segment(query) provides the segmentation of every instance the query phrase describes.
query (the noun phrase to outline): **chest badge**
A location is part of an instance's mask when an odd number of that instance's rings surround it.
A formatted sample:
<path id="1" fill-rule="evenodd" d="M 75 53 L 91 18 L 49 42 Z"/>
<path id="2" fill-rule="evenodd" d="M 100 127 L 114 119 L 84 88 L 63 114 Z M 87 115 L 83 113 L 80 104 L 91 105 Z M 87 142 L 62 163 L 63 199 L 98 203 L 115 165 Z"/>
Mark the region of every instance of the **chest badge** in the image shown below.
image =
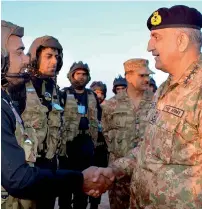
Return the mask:
<path id="1" fill-rule="evenodd" d="M 49 92 L 45 92 L 44 95 L 45 100 L 47 101 L 51 101 L 51 94 Z"/>

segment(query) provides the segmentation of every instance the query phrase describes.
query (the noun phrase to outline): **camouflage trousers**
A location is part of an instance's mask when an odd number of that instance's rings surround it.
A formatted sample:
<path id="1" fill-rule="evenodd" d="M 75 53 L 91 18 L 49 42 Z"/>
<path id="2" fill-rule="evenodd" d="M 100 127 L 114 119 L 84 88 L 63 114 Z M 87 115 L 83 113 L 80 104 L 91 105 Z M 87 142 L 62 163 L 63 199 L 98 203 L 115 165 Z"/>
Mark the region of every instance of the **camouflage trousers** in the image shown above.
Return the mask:
<path id="1" fill-rule="evenodd" d="M 7 200 L 5 202 L 1 203 L 1 209 L 35 209 L 36 207 L 34 201 L 28 200 L 18 199 L 11 196 L 9 196 Z"/>
<path id="2" fill-rule="evenodd" d="M 112 187 L 110 188 L 109 192 L 109 196 L 110 208 L 113 209 L 128 209 L 130 204 L 130 178 L 126 179 L 125 178 L 121 180 L 114 183 Z M 118 158 L 116 157 L 111 153 L 110 152 L 109 160 L 109 164 L 113 163 Z"/>
<path id="3" fill-rule="evenodd" d="M 35 201 L 30 200 L 26 200 L 15 198 L 9 195 L 8 194 L 2 186 L 1 188 L 1 209 L 34 209 L 36 208 L 35 203 Z"/>

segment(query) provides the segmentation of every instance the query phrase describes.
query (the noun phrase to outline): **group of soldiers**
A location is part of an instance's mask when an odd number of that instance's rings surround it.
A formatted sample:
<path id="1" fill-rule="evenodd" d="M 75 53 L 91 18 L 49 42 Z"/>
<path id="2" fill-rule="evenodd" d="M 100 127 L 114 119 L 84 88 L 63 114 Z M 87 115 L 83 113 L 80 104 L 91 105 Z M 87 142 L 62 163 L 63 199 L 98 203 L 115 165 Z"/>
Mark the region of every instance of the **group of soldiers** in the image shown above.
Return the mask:
<path id="1" fill-rule="evenodd" d="M 57 76 L 62 67 L 63 59 L 63 48 L 57 39 L 51 36 L 43 36 L 34 40 L 29 49 L 28 54 L 28 59 L 23 63 L 31 75 L 28 80 L 20 85 L 8 85 L 8 91 L 24 122 L 25 131 L 30 138 L 30 144 L 29 148 L 25 148 L 26 158 L 27 162 L 43 169 L 51 169 L 55 171 L 58 169 L 65 169 L 82 171 L 87 168 L 93 165 L 107 168 L 109 156 L 111 162 L 118 158 L 123 156 L 138 143 L 139 139 L 143 137 L 144 123 L 140 118 L 148 112 L 153 93 L 157 89 L 155 81 L 148 76 L 153 73 L 149 68 L 147 59 L 131 59 L 124 63 L 126 79 L 120 76 L 114 79 L 112 92 L 116 95 L 106 102 L 107 86 L 101 81 L 95 81 L 90 85 L 90 89 L 85 88 L 91 79 L 89 66 L 81 61 L 73 63 L 67 75 L 72 86 L 60 90 L 57 83 Z M 88 196 L 81 192 L 74 194 L 73 202 L 73 209 L 87 208 Z M 65 193 L 60 195 L 58 200 L 59 208 L 72 208 L 72 191 L 69 194 Z M 47 198 L 42 197 L 34 202 L 37 208 L 54 208 L 56 198 Z M 96 209 L 100 203 L 100 198 L 90 198 L 91 205 L 91 209 Z M 12 30 L 16 26 L 6 21 L 2 21 L 2 27 Z M 136 77 L 129 76 L 134 73 Z M 6 29 L 2 29 L 3 35 Z M 34 204 L 31 200 L 28 204 Z M 29 209 L 31 205 L 27 205 Z"/>
<path id="2" fill-rule="evenodd" d="M 2 208 L 43 209 L 54 209 L 56 197 L 58 197 L 59 209 L 86 209 L 89 201 L 92 209 L 97 209 L 100 203 L 102 192 L 109 190 L 110 209 L 163 208 L 194 208 L 198 209 L 202 208 L 202 88 L 202 68 L 200 52 L 202 42 L 201 38 L 202 14 L 195 9 L 180 5 L 169 8 L 160 8 L 149 17 L 147 25 L 152 34 L 147 48 L 155 56 L 156 68 L 170 74 L 168 80 L 162 84 L 158 91 L 149 66 L 149 60 L 142 58 L 132 58 L 123 63 L 125 77 L 120 76 L 114 79 L 113 88 L 114 96 L 106 101 L 107 88 L 103 81 L 93 81 L 89 89 L 85 87 L 91 80 L 89 66 L 81 61 L 73 63 L 67 75 L 71 85 L 62 89 L 58 87 L 57 77 L 63 65 L 63 49 L 57 38 L 50 36 L 45 36 L 35 39 L 31 45 L 26 56 L 23 51 L 24 47 L 21 39 L 24 34 L 23 27 L 1 20 L 1 77 L 3 110 L 2 115 L 2 142 L 3 162 L 2 187 Z M 99 171 L 99 178 L 97 182 L 98 194 L 95 186 L 84 190 L 80 189 L 81 180 L 76 178 L 67 184 L 63 183 L 63 177 L 66 170 L 75 171 L 74 176 L 83 174 L 84 182 L 89 179 L 88 167 L 95 173 Z M 22 148 L 25 154 L 25 160 L 32 172 L 37 169 L 48 172 L 35 179 L 29 179 L 27 170 L 22 170 L 20 176 L 21 181 L 17 182 L 12 179 L 20 168 L 26 166 L 19 160 L 23 158 Z M 11 136 L 16 137 L 17 141 L 11 149 Z M 51 184 L 48 179 L 56 178 L 60 179 Z M 18 187 L 22 189 L 22 194 L 16 193 Z M 57 188 L 63 184 L 70 188 Z M 46 188 L 41 188 L 43 179 Z M 39 187 L 42 191 L 35 192 Z M 56 177 L 50 177 L 52 172 Z M 111 179 L 107 185 L 107 179 Z"/>

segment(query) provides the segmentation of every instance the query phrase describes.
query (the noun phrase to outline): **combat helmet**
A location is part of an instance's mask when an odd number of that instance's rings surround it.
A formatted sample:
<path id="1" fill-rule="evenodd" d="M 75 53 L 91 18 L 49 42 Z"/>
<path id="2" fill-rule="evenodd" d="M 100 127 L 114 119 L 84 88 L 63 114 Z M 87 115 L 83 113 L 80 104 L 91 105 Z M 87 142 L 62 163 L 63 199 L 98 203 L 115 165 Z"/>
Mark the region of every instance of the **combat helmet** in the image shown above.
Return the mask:
<path id="1" fill-rule="evenodd" d="M 90 88 L 92 91 L 99 90 L 103 92 L 104 94 L 104 98 L 106 98 L 107 91 L 107 87 L 106 84 L 105 84 L 101 81 L 94 81 L 90 86 Z"/>
<path id="2" fill-rule="evenodd" d="M 29 49 L 28 54 L 30 57 L 30 67 L 36 71 L 37 69 L 38 71 L 38 64 L 39 66 L 38 58 L 38 54 L 41 50 L 43 48 L 50 48 L 57 49 L 58 51 L 58 61 L 56 70 L 56 74 L 58 74 L 61 69 L 63 65 L 63 49 L 61 45 L 57 39 L 52 36 L 45 35 L 45 36 L 40 37 L 35 39 L 31 45 Z"/>
<path id="3" fill-rule="evenodd" d="M 123 78 L 120 74 L 118 77 L 114 79 L 113 84 L 113 89 L 112 90 L 115 95 L 116 93 L 116 87 L 119 86 L 123 86 L 127 87 L 127 82 L 125 78 Z"/>
<path id="4" fill-rule="evenodd" d="M 21 77 L 21 78 L 29 76 L 27 72 L 23 73 L 13 73 L 8 75 L 7 73 L 9 68 L 9 55 L 7 47 L 8 43 L 8 40 L 11 35 L 13 35 L 17 36 L 21 38 L 24 36 L 24 28 L 7 21 L 1 20 L 1 85 L 6 85 L 8 82 L 6 78 L 7 77 Z"/>
<path id="5" fill-rule="evenodd" d="M 90 79 L 91 80 L 90 74 L 90 70 L 88 65 L 86 62 L 85 64 L 81 61 L 77 62 L 74 62 L 70 68 L 69 73 L 68 71 L 67 77 L 70 81 L 71 83 L 74 79 L 73 76 L 76 71 L 80 69 L 84 70 L 84 72 L 85 70 L 88 76 L 88 79 L 86 84 L 89 83 Z"/>

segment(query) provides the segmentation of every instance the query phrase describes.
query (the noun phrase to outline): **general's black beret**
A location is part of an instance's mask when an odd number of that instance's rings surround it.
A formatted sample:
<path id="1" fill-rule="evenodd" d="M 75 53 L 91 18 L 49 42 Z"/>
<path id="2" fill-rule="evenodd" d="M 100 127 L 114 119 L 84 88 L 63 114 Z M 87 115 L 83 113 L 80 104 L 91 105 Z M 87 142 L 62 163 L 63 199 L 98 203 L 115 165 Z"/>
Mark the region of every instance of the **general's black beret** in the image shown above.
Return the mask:
<path id="1" fill-rule="evenodd" d="M 186 28 L 191 28 L 200 30 L 202 27 L 202 15 L 197 9 L 188 7 L 183 5 L 177 5 L 170 8 L 161 8 L 157 10 L 148 18 L 147 22 L 147 26 L 149 30 L 152 30 L 166 28 L 177 28 L 181 27 Z"/>

